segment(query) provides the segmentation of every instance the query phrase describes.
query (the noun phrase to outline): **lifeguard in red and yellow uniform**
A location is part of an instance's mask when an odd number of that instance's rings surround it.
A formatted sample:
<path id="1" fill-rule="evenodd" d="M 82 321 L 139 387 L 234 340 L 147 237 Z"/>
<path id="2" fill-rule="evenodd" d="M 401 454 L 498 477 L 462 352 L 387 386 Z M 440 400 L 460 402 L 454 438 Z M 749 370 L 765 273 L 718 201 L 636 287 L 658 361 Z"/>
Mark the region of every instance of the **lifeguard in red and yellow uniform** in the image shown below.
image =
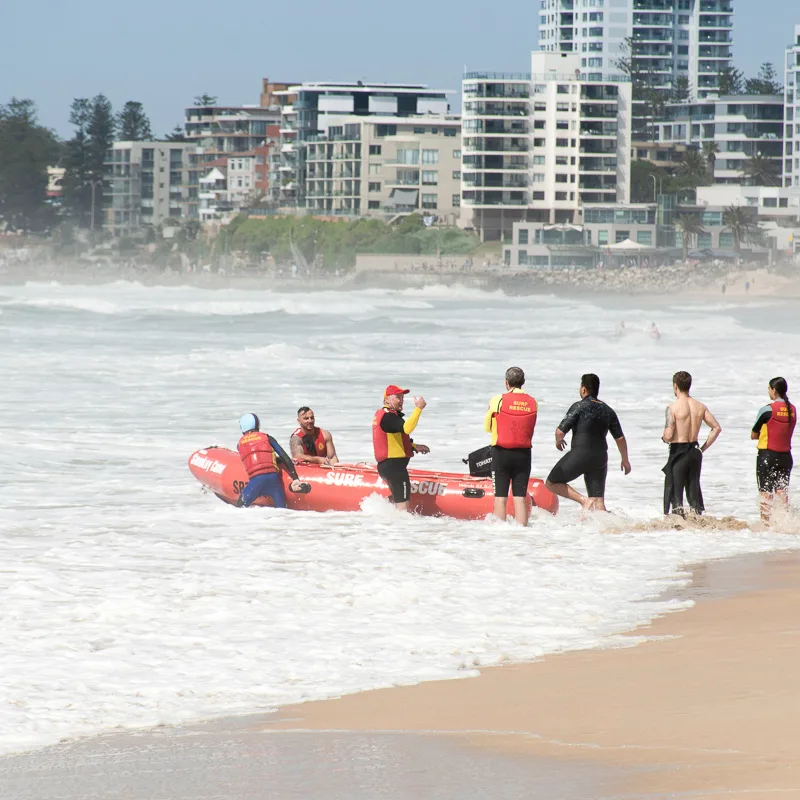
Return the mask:
<path id="1" fill-rule="evenodd" d="M 492 472 L 495 499 L 494 515 L 505 521 L 508 495 L 510 489 L 513 496 L 516 522 L 527 526 L 528 512 L 526 498 L 531 469 L 531 445 L 537 417 L 537 402 L 533 397 L 525 393 L 522 388 L 525 382 L 524 371 L 518 367 L 510 367 L 505 374 L 506 393 L 493 396 L 484 420 L 484 428 L 492 437 Z"/>
<path id="2" fill-rule="evenodd" d="M 410 436 L 416 428 L 422 411 L 427 405 L 423 397 L 414 397 L 415 408 L 408 419 L 404 419 L 403 411 L 404 397 L 410 390 L 401 388 L 396 385 L 388 385 L 384 393 L 384 405 L 374 416 L 372 425 L 374 453 L 379 474 L 389 487 L 395 508 L 401 511 L 409 511 L 411 484 L 408 472 L 408 465 L 411 457 L 416 454 L 426 454 L 430 452 L 427 446 L 414 443 Z"/>
<path id="3" fill-rule="evenodd" d="M 297 417 L 298 427 L 293 433 L 290 439 L 290 454 L 297 463 L 314 463 L 332 466 L 339 462 L 331 433 L 324 429 L 316 427 L 314 411 L 306 405 L 298 409 Z"/>
<path id="4" fill-rule="evenodd" d="M 280 474 L 280 467 L 286 468 L 293 480 L 291 487 L 295 491 L 299 491 L 301 487 L 297 473 L 291 460 L 273 437 L 260 430 L 260 420 L 256 414 L 245 414 L 239 419 L 242 435 L 236 447 L 249 478 L 248 482 L 242 491 L 239 500 L 239 505 L 249 506 L 259 497 L 270 497 L 275 508 L 286 508 L 286 496 Z"/>

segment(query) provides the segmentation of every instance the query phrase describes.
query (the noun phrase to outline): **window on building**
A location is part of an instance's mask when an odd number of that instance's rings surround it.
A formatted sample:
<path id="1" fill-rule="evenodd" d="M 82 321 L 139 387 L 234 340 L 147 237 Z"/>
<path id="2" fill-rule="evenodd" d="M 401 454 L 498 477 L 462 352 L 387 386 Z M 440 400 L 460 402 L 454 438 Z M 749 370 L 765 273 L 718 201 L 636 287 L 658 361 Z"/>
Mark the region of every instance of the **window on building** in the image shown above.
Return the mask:
<path id="1" fill-rule="evenodd" d="M 555 158 L 555 162 L 557 166 L 563 166 L 568 165 L 568 157 L 564 155 L 556 155 Z"/>
<path id="2" fill-rule="evenodd" d="M 455 128 L 444 128 L 443 131 L 443 135 L 446 137 L 456 137 L 457 135 L 457 129 Z"/>
<path id="3" fill-rule="evenodd" d="M 518 245 L 527 245 L 529 241 L 529 230 L 526 228 L 519 228 L 518 231 Z"/>
<path id="4" fill-rule="evenodd" d="M 424 209 L 437 209 L 437 195 L 434 193 L 429 194 L 427 193 L 423 193 L 421 207 Z"/>
<path id="5" fill-rule="evenodd" d="M 535 183 L 540 183 L 545 181 L 545 174 L 543 173 L 536 173 L 536 172 L 532 174 L 532 182 Z"/>
<path id="6" fill-rule="evenodd" d="M 568 112 L 570 108 L 570 102 L 558 102 L 556 105 L 557 112 Z"/>
<path id="7" fill-rule="evenodd" d="M 607 245 L 609 240 L 609 233 L 607 229 L 605 230 L 598 230 L 598 245 Z"/>
<path id="8" fill-rule="evenodd" d="M 534 147 L 545 147 L 545 139 L 543 138 L 535 138 L 533 141 Z"/>
<path id="9" fill-rule="evenodd" d="M 422 170 L 422 185 L 438 185 L 438 171 L 430 171 Z"/>
<path id="10" fill-rule="evenodd" d="M 641 245 L 652 246 L 652 231 L 637 231 L 637 235 L 636 242 Z"/>
<path id="11" fill-rule="evenodd" d="M 558 183 L 566 183 L 568 182 L 568 178 L 567 174 L 556 174 L 555 177 L 555 182 Z"/>
<path id="12" fill-rule="evenodd" d="M 376 200 L 369 200 L 368 203 L 368 209 L 371 210 L 376 210 L 380 209 L 380 201 Z"/>
<path id="13" fill-rule="evenodd" d="M 397 162 L 401 164 L 418 164 L 420 151 L 417 149 L 398 148 L 397 153 Z"/>
<path id="14" fill-rule="evenodd" d="M 461 150 L 459 149 L 457 150 L 453 150 L 453 158 L 456 159 L 461 159 Z"/>
<path id="15" fill-rule="evenodd" d="M 532 161 L 533 165 L 541 165 L 545 164 L 545 156 L 543 155 L 534 155 Z"/>
<path id="16" fill-rule="evenodd" d="M 569 85 L 559 84 L 557 86 L 557 94 L 569 94 Z"/>
<path id="17" fill-rule="evenodd" d="M 413 133 L 416 135 L 424 135 L 426 131 L 427 130 L 423 127 L 415 126 L 413 129 Z"/>
<path id="18" fill-rule="evenodd" d="M 528 266 L 528 255 L 526 250 L 519 250 L 518 253 L 518 266 Z"/>
<path id="19" fill-rule="evenodd" d="M 713 238 L 711 233 L 700 233 L 697 237 L 698 245 L 698 249 L 708 249 L 712 248 L 713 244 Z"/>
<path id="20" fill-rule="evenodd" d="M 534 104 L 534 112 L 546 112 L 547 108 L 546 102 L 542 101 L 535 101 Z"/>
<path id="21" fill-rule="evenodd" d="M 379 175 L 381 172 L 381 164 L 369 164 L 368 170 L 368 174 L 373 175 Z"/>
<path id="22" fill-rule="evenodd" d="M 545 192 L 541 191 L 535 191 L 532 193 L 532 197 L 534 201 L 544 201 L 545 199 Z"/>
<path id="23" fill-rule="evenodd" d="M 453 194 L 452 197 L 452 208 L 456 208 L 460 207 L 461 203 L 461 198 L 460 194 Z"/>
<path id="24" fill-rule="evenodd" d="M 455 180 L 460 180 L 461 178 L 461 171 L 456 170 L 452 172 L 452 179 Z"/>
<path id="25" fill-rule="evenodd" d="M 556 191 L 555 193 L 555 197 L 556 201 L 566 201 L 567 199 L 567 192 L 563 191 Z"/>
<path id="26" fill-rule="evenodd" d="M 764 197 L 762 203 L 763 207 L 770 208 L 777 208 L 778 206 L 777 198 Z"/>
<path id="27" fill-rule="evenodd" d="M 734 238 L 732 232 L 728 231 L 722 231 L 719 236 L 719 249 L 734 249 Z"/>
<path id="28" fill-rule="evenodd" d="M 395 136 L 397 132 L 397 126 L 393 124 L 379 124 L 375 126 L 376 132 L 376 136 L 378 137 Z"/>
<path id="29" fill-rule="evenodd" d="M 546 126 L 546 124 L 545 120 L 534 120 L 534 129 L 539 130 L 544 130 Z"/>
<path id="30" fill-rule="evenodd" d="M 368 192 L 381 192 L 381 182 L 368 182 Z"/>
<path id="31" fill-rule="evenodd" d="M 438 149 L 422 149 L 422 164 L 437 164 L 439 159 L 438 157 L 439 155 Z"/>
<path id="32" fill-rule="evenodd" d="M 556 147 L 568 147 L 569 145 L 569 140 L 566 138 L 557 138 L 556 141 Z"/>
<path id="33" fill-rule="evenodd" d="M 556 130 L 569 130 L 569 120 L 556 120 Z"/>
<path id="34" fill-rule="evenodd" d="M 373 144 L 369 146 L 369 155 L 381 155 L 382 151 L 382 146 L 380 145 Z"/>

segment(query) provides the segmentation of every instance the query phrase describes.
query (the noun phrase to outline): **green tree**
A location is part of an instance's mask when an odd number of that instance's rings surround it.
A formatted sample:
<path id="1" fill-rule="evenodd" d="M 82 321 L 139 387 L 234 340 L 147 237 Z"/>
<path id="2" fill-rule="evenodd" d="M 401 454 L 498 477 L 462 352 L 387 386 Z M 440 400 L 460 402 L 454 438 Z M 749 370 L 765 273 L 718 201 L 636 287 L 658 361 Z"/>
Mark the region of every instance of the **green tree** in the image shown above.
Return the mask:
<path id="1" fill-rule="evenodd" d="M 657 190 L 654 185 L 653 177 L 656 185 L 661 184 L 662 189 L 669 181 L 669 177 L 663 169 L 649 161 L 643 160 L 636 160 L 631 163 L 631 203 L 652 203 Z"/>
<path id="2" fill-rule="evenodd" d="M 675 84 L 670 93 L 670 102 L 677 103 L 688 103 L 691 96 L 690 86 L 688 77 L 684 76 L 679 76 L 675 83 Z"/>
<path id="3" fill-rule="evenodd" d="M 683 249 L 683 260 L 687 261 L 690 242 L 694 241 L 698 234 L 706 232 L 700 219 L 695 214 L 680 214 L 675 218 L 674 225 L 675 230 L 681 234 Z"/>
<path id="4" fill-rule="evenodd" d="M 106 169 L 105 164 L 108 150 L 114 145 L 115 123 L 111 102 L 104 95 L 100 94 L 91 100 L 80 98 L 73 100 L 69 122 L 75 126 L 75 134 L 67 145 L 66 172 L 63 185 L 66 204 L 78 221 L 92 228 L 98 227 L 102 221 Z"/>
<path id="5" fill-rule="evenodd" d="M 12 98 L 6 106 L 0 105 L 0 219 L 10 228 L 16 230 L 42 230 L 49 225 L 53 211 L 47 204 L 48 165 L 55 162 L 59 144 L 52 132 L 38 124 L 35 105 L 32 100 Z"/>
<path id="6" fill-rule="evenodd" d="M 706 163 L 708 175 L 712 185 L 715 181 L 715 167 L 717 156 L 719 149 L 717 143 L 712 140 L 703 142 L 702 153 Z"/>
<path id="7" fill-rule="evenodd" d="M 202 107 L 215 106 L 218 100 L 217 96 L 213 96 L 206 93 L 196 96 L 193 100 L 193 106 L 198 107 Z"/>
<path id="8" fill-rule="evenodd" d="M 187 141 L 184 129 L 180 125 L 176 125 L 174 129 L 164 137 L 166 141 L 179 142 Z"/>
<path id="9" fill-rule="evenodd" d="M 741 250 L 741 244 L 745 241 L 760 241 L 761 237 L 761 229 L 757 221 L 757 213 L 755 209 L 744 206 L 733 205 L 726 208 L 723 213 L 723 223 L 732 233 L 734 240 L 734 245 L 737 252 Z"/>
<path id="10" fill-rule="evenodd" d="M 759 153 L 755 155 L 745 161 L 740 173 L 748 185 L 757 186 L 778 186 L 780 182 L 780 167 L 776 161 Z"/>
<path id="11" fill-rule="evenodd" d="M 752 95 L 783 95 L 783 85 L 779 80 L 773 64 L 765 61 L 761 66 L 758 74 L 756 78 L 746 79 L 744 87 L 744 93 Z"/>
<path id="12" fill-rule="evenodd" d="M 152 140 L 152 135 L 150 122 L 140 102 L 128 101 L 116 117 L 116 122 L 118 137 L 121 141 L 137 141 Z"/>
<path id="13" fill-rule="evenodd" d="M 743 93 L 744 79 L 744 75 L 742 71 L 728 65 L 718 72 L 719 84 L 719 95 L 737 95 Z"/>
<path id="14" fill-rule="evenodd" d="M 678 174 L 686 181 L 687 185 L 696 186 L 705 184 L 707 182 L 708 170 L 706 159 L 700 151 L 694 148 L 689 148 L 683 155 L 678 167 Z"/>

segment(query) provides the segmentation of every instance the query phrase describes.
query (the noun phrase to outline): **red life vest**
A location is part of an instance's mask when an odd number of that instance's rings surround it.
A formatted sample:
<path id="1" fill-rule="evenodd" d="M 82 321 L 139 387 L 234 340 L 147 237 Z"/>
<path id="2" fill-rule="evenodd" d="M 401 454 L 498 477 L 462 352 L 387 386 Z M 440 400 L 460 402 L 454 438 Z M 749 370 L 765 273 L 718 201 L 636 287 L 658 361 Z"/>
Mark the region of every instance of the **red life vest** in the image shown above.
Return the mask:
<path id="1" fill-rule="evenodd" d="M 537 417 L 537 402 L 532 396 L 518 392 L 508 392 L 502 396 L 501 404 L 496 416 L 497 445 L 504 448 L 517 449 L 526 449 L 531 447 L 533 435 Z"/>
<path id="2" fill-rule="evenodd" d="M 397 416 L 397 412 L 385 407 L 376 412 L 373 421 L 373 444 L 375 459 L 379 462 L 391 458 L 411 458 L 413 454 L 412 444 L 410 436 L 404 432 L 388 433 L 381 428 L 381 421 L 386 414 L 393 414 Z"/>
<path id="3" fill-rule="evenodd" d="M 309 442 L 308 435 L 301 427 L 294 431 L 293 436 L 297 436 L 301 441 L 304 453 L 310 456 L 327 457 L 327 444 L 324 439 L 322 429 L 315 428 L 315 433 L 311 447 L 309 449 Z"/>
<path id="4" fill-rule="evenodd" d="M 243 434 L 238 444 L 238 452 L 250 478 L 263 474 L 277 472 L 273 448 L 266 433 L 253 431 Z"/>
<path id="5" fill-rule="evenodd" d="M 777 400 L 770 404 L 772 410 L 770 418 L 766 424 L 766 448 L 771 451 L 784 453 L 791 452 L 791 442 L 797 419 L 797 412 L 794 406 L 790 404 L 791 410 L 791 419 L 786 404 L 783 400 Z"/>

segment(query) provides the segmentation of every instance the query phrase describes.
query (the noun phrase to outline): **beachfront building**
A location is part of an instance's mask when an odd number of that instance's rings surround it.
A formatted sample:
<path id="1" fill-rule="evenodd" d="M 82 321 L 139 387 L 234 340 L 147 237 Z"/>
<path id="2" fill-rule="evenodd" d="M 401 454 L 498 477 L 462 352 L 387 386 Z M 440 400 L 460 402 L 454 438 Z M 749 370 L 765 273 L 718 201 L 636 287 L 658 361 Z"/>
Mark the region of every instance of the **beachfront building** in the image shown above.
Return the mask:
<path id="1" fill-rule="evenodd" d="M 734 206 L 742 206 L 751 209 L 760 223 L 774 223 L 782 227 L 800 226 L 800 194 L 789 187 L 771 186 L 717 185 L 697 187 L 697 204 L 702 207 L 723 208 Z"/>
<path id="2" fill-rule="evenodd" d="M 578 54 L 533 52 L 531 73 L 466 73 L 463 83 L 462 207 L 472 215 L 471 224 L 485 241 L 498 240 L 510 234 L 513 223 L 524 220 L 550 223 L 579 222 L 584 204 L 624 202 L 629 201 L 631 148 L 631 84 L 624 76 L 598 80 L 582 71 Z"/>
<path id="3" fill-rule="evenodd" d="M 800 188 L 800 24 L 794 26 L 794 36 L 792 44 L 787 48 L 785 61 L 784 100 L 785 111 L 784 124 L 784 147 L 783 186 Z"/>
<path id="4" fill-rule="evenodd" d="M 289 208 L 305 208 L 307 203 L 306 192 L 306 144 L 320 137 L 327 137 L 329 128 L 342 128 L 344 118 L 388 117 L 395 119 L 429 115 L 446 115 L 449 110 L 446 91 L 431 89 L 422 84 L 389 84 L 356 82 L 312 82 L 294 85 L 275 93 L 276 98 L 284 98 L 286 102 L 280 106 L 280 168 L 281 180 L 280 205 Z"/>
<path id="5" fill-rule="evenodd" d="M 453 225 L 460 213 L 461 185 L 461 119 L 457 116 L 429 114 L 409 117 L 344 115 L 327 128 L 327 134 L 305 139 L 305 198 L 307 211 L 329 215 L 364 215 L 390 218 L 414 212 L 445 219 Z"/>
<path id="6" fill-rule="evenodd" d="M 539 46 L 542 51 L 577 54 L 580 59 L 580 70 L 596 81 L 622 74 L 618 64 L 620 57 L 630 57 L 651 87 L 668 92 L 680 78 L 687 78 L 692 97 L 702 98 L 718 90 L 720 70 L 732 65 L 733 25 L 733 0 L 596 0 L 540 0 Z M 626 42 L 632 43 L 632 53 L 627 53 Z"/>
<path id="7" fill-rule="evenodd" d="M 106 157 L 107 185 L 106 191 L 107 207 L 106 227 L 116 235 L 128 234 L 145 226 L 157 226 L 168 220 L 182 219 L 188 197 L 187 173 L 189 153 L 195 149 L 192 143 L 165 141 L 137 141 L 133 142 L 115 142 Z"/>
<path id="8" fill-rule="evenodd" d="M 658 141 L 665 146 L 682 145 L 702 150 L 711 146 L 715 151 L 713 179 L 717 184 L 741 184 L 747 161 L 756 156 L 761 156 L 771 163 L 774 175 L 770 182 L 779 186 L 783 164 L 784 130 L 784 100 L 783 96 L 732 95 L 717 97 L 710 97 L 698 102 L 667 105 L 663 119 L 656 123 Z"/>
<path id="9" fill-rule="evenodd" d="M 280 121 L 280 111 L 279 107 L 209 105 L 188 107 L 185 112 L 185 133 L 187 141 L 193 145 L 189 158 L 187 217 L 199 219 L 199 207 L 200 177 L 208 171 L 208 165 L 220 158 L 252 154 L 267 145 L 270 131 L 276 139 Z M 272 99 L 273 92 L 265 95 Z M 262 155 L 266 165 L 267 155 Z"/>

